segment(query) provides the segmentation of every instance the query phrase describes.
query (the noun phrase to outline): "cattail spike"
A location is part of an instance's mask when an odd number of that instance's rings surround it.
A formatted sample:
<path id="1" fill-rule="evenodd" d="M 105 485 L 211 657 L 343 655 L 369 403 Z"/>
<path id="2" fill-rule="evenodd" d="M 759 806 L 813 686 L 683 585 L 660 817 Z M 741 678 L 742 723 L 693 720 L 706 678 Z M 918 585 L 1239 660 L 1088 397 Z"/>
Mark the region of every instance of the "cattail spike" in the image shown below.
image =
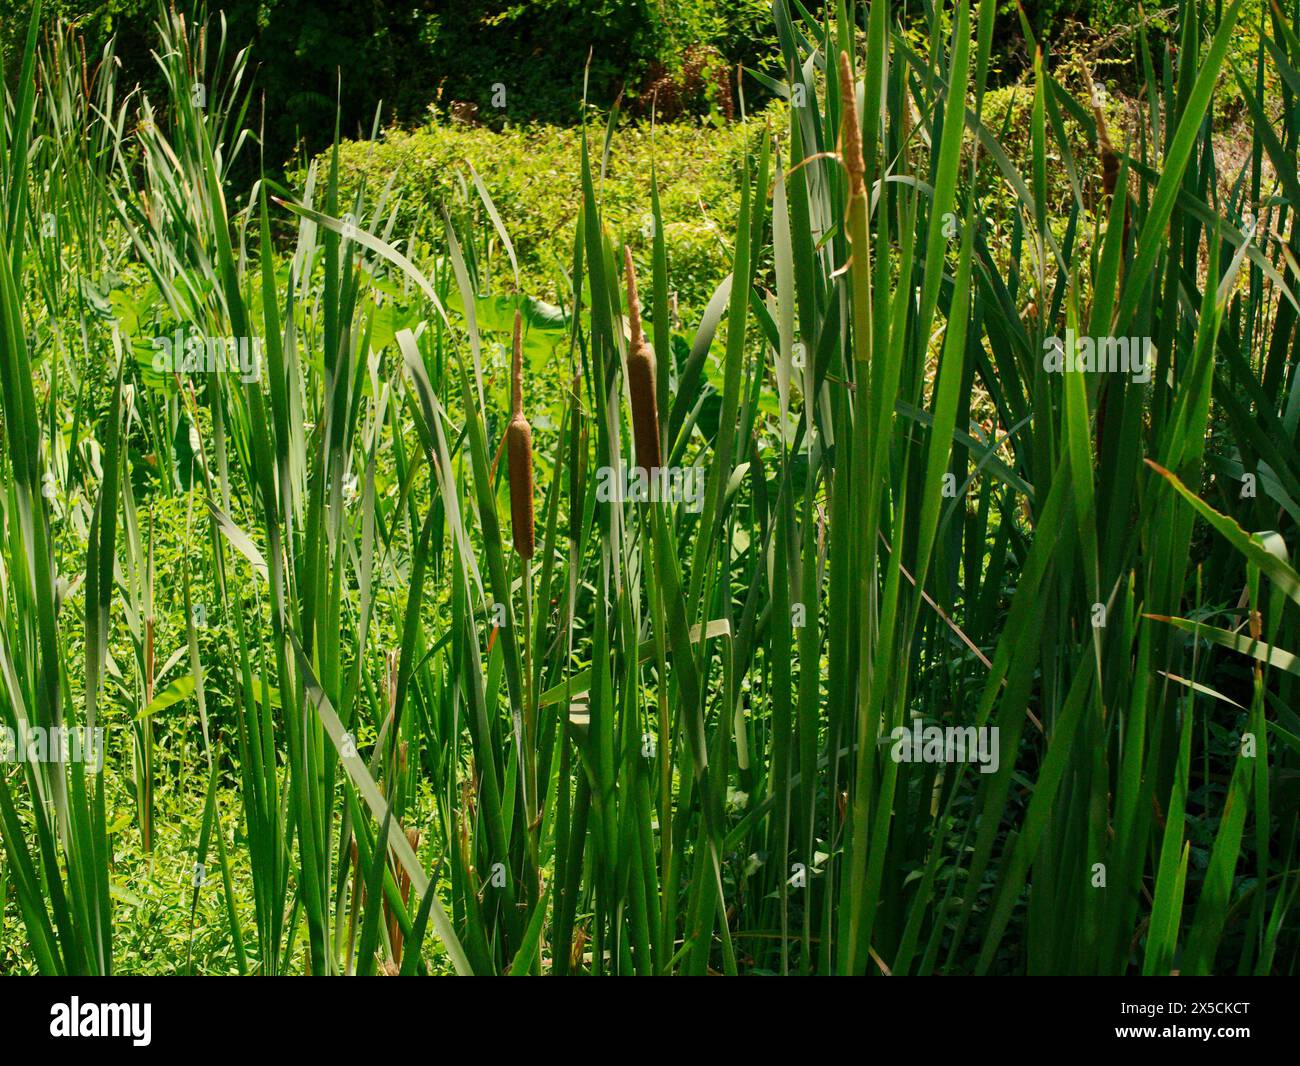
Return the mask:
<path id="1" fill-rule="evenodd" d="M 1103 191 L 1108 198 L 1113 196 L 1116 188 L 1119 169 L 1119 159 L 1109 135 L 1108 127 L 1100 97 L 1086 63 L 1082 68 L 1082 72 L 1096 124 L 1100 157 L 1102 165 Z"/>
<path id="2" fill-rule="evenodd" d="M 522 389 L 522 317 L 520 312 L 516 310 L 513 329 L 512 366 L 512 417 L 521 416 L 523 412 Z"/>
<path id="3" fill-rule="evenodd" d="M 638 293 L 636 284 L 632 254 L 629 246 L 625 246 L 625 269 L 628 294 L 628 302 L 630 329 L 630 349 L 635 349 L 643 340 Z"/>
<path id="4" fill-rule="evenodd" d="M 866 170 L 863 152 L 860 123 L 857 109 L 856 86 L 849 57 L 845 51 L 839 54 L 839 74 L 841 102 L 843 110 L 842 158 L 850 179 L 850 192 L 852 196 L 865 195 L 865 178 Z"/>

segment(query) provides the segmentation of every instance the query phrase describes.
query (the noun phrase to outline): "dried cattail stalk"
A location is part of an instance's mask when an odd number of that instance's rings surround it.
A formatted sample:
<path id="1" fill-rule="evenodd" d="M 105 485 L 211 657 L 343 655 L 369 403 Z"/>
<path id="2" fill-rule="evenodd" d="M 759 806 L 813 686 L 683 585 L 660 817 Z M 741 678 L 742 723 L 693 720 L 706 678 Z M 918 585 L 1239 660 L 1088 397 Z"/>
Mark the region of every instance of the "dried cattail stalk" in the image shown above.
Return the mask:
<path id="1" fill-rule="evenodd" d="M 627 361 L 628 383 L 631 402 L 636 464 L 652 476 L 661 466 L 660 438 L 656 391 L 656 368 L 655 359 L 643 334 L 633 263 L 630 248 L 625 248 L 625 264 L 631 337 Z"/>
<path id="2" fill-rule="evenodd" d="M 1119 159 L 1109 136 L 1108 127 L 1098 94 L 1090 72 L 1085 64 L 1082 71 L 1096 123 L 1102 167 L 1103 190 L 1108 199 L 1113 196 L 1116 189 L 1119 167 Z"/>
<path id="3" fill-rule="evenodd" d="M 354 837 L 350 842 L 350 862 L 352 870 L 352 881 L 347 942 L 347 957 L 346 961 L 347 969 L 351 970 L 356 933 L 363 889 L 360 866 L 358 846 Z"/>
<path id="4" fill-rule="evenodd" d="M 523 560 L 530 560 L 534 554 L 535 542 L 531 427 L 523 412 L 522 387 L 522 317 L 516 310 L 514 325 L 512 371 L 512 416 L 506 432 L 513 541 L 515 549 Z"/>
<path id="5" fill-rule="evenodd" d="M 917 115 L 909 94 L 904 93 L 901 111 L 901 131 L 899 137 L 899 143 L 904 147 L 899 151 L 897 173 L 911 173 L 909 153 L 911 148 L 913 130 L 917 121 Z"/>
<path id="6" fill-rule="evenodd" d="M 857 111 L 856 88 L 848 54 L 842 51 L 839 56 L 839 73 L 841 102 L 843 108 L 842 159 L 850 178 L 850 196 L 866 196 L 865 178 L 866 170 L 862 147 L 861 128 Z"/>
<path id="7" fill-rule="evenodd" d="M 361 877 L 359 853 L 357 842 L 354 837 L 350 842 L 350 860 L 353 871 L 353 897 L 354 907 L 358 901 L 363 891 L 363 885 Z"/>
<path id="8" fill-rule="evenodd" d="M 385 900 L 385 910 L 389 918 L 390 940 L 392 948 L 392 964 L 400 968 L 403 954 L 404 938 L 400 923 Z M 398 875 L 398 884 L 400 895 L 404 904 L 410 903 L 411 883 L 409 874 L 404 866 L 399 866 Z M 420 839 L 420 831 L 409 827 L 404 833 L 413 853 L 418 850 Z"/>
<path id="9" fill-rule="evenodd" d="M 400 661 L 398 650 L 388 650 L 386 658 L 387 671 L 386 676 L 386 690 L 388 709 L 390 715 L 394 713 L 396 708 L 397 684 Z"/>

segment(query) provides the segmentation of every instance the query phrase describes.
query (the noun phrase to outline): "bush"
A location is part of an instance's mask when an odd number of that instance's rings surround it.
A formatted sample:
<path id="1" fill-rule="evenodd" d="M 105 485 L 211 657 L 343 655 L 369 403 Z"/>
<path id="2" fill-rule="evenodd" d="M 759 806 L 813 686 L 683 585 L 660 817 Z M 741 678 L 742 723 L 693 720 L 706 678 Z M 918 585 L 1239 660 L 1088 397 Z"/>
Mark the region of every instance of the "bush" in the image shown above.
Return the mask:
<path id="1" fill-rule="evenodd" d="M 394 195 L 401 199 L 396 233 L 403 236 L 435 214 L 429 208 L 450 200 L 456 171 L 469 175 L 466 159 L 475 165 L 507 226 L 518 256 L 526 294 L 554 301 L 560 267 L 571 268 L 572 235 L 580 202 L 578 132 L 531 125 L 495 132 L 482 127 L 436 124 L 411 132 L 392 129 L 378 142 L 347 142 L 340 147 L 341 185 L 345 202 L 363 179 L 374 196 L 392 179 Z M 680 310 L 688 322 L 700 311 L 729 267 L 729 254 L 720 234 L 733 232 L 739 203 L 737 174 L 745 151 L 746 127 L 736 124 L 718 131 L 690 122 L 657 125 L 653 147 L 649 123 L 629 122 L 615 132 L 603 191 L 604 217 L 618 238 L 630 241 L 640 261 L 649 261 L 650 165 L 656 159 L 672 287 L 677 290 Z M 594 151 L 599 152 L 604 130 L 593 124 L 589 134 Z M 760 126 L 751 122 L 748 135 L 758 137 Z M 499 270 L 494 284 L 499 292 L 505 281 Z"/>

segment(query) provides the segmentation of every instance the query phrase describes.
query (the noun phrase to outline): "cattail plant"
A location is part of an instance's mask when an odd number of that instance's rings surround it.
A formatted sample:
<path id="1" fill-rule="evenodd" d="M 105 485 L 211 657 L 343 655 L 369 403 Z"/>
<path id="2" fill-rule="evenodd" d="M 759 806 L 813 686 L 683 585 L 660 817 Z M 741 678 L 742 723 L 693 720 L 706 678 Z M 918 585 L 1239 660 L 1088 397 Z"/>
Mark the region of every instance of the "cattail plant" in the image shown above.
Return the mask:
<path id="1" fill-rule="evenodd" d="M 642 330 L 634 269 L 630 247 L 625 249 L 625 265 L 630 327 L 630 343 L 627 361 L 627 371 L 632 413 L 636 464 L 652 476 L 661 465 L 660 438 L 656 391 L 656 370 L 655 359 Z"/>
<path id="2" fill-rule="evenodd" d="M 522 318 L 517 310 L 514 319 L 512 366 L 512 416 L 506 431 L 513 542 L 516 551 L 523 560 L 528 561 L 534 555 L 535 542 L 531 427 L 523 411 L 522 386 Z"/>
<path id="3" fill-rule="evenodd" d="M 517 310 L 514 319 L 512 369 L 512 416 L 506 432 L 506 446 L 508 454 L 512 531 L 514 547 L 523 564 L 523 597 L 524 633 L 531 632 L 530 561 L 534 555 L 535 537 L 531 427 L 523 411 L 522 384 L 522 316 Z M 531 697 L 532 658 L 530 646 L 525 642 L 523 652 L 525 688 L 521 706 L 514 715 L 518 741 L 525 752 L 520 765 L 525 806 L 535 845 L 537 814 L 537 784 L 535 706 Z"/>

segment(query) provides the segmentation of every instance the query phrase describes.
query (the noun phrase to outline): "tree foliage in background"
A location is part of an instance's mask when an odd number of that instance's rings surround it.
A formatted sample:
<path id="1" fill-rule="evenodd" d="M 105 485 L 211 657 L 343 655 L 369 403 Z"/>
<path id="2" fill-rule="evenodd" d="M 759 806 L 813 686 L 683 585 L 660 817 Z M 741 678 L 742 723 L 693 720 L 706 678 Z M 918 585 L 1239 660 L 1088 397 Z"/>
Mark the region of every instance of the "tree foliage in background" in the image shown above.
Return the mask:
<path id="1" fill-rule="evenodd" d="M 231 0 L 220 5 L 231 41 L 248 42 L 257 95 L 255 122 L 262 131 L 268 163 L 282 164 L 300 145 L 312 154 L 331 142 L 337 118 L 343 136 L 368 135 L 378 113 L 382 125 L 418 123 L 432 105 L 445 113 L 457 101 L 485 125 L 526 121 L 573 123 L 580 117 L 585 61 L 591 55 L 586 98 L 607 107 L 622 93 L 635 97 L 658 74 L 680 72 L 686 51 L 697 44 L 714 49 L 720 65 L 759 64 L 775 53 L 768 2 L 754 0 L 718 5 L 696 0 L 533 0 L 522 4 L 492 0 L 424 0 L 414 3 L 339 0 L 327 5 L 291 0 Z M 158 9 L 154 0 L 58 0 L 50 14 L 75 20 L 85 35 L 90 62 L 115 33 L 123 83 L 156 87 L 156 66 L 149 50 Z M 12 80 L 31 5 L 23 0 L 0 0 L 0 42 Z M 492 106 L 498 85 L 505 88 L 506 108 Z"/>

